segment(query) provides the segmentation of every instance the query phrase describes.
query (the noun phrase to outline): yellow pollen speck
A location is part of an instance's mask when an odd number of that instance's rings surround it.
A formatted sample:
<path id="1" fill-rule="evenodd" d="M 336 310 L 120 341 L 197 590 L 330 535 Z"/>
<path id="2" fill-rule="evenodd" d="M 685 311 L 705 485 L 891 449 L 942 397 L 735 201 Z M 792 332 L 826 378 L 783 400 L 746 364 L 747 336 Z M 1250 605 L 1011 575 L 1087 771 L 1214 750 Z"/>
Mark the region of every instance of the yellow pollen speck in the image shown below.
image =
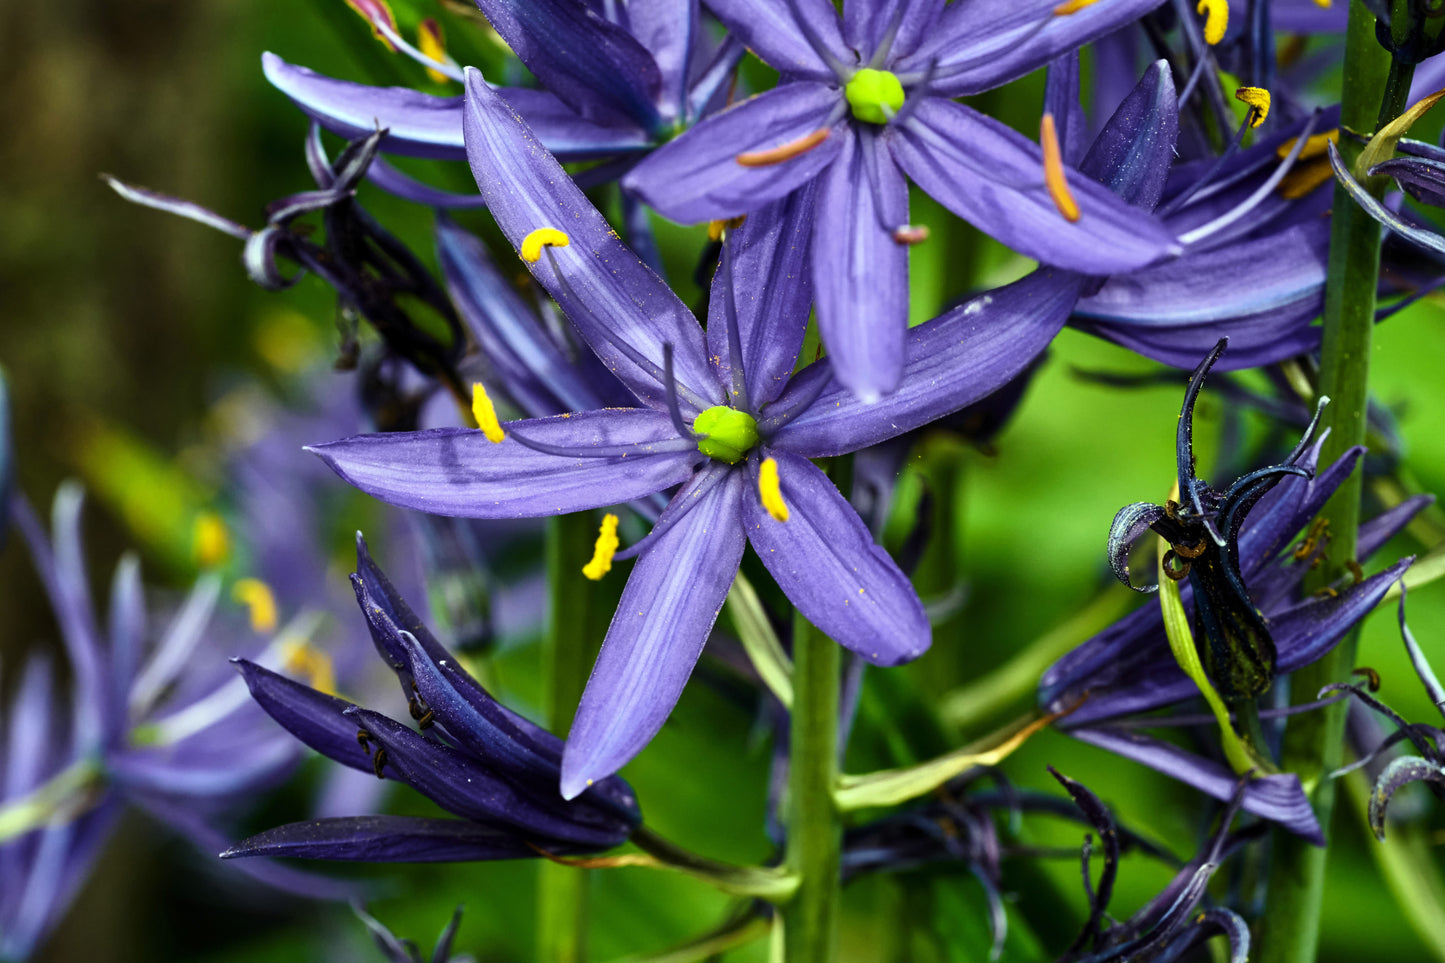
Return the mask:
<path id="1" fill-rule="evenodd" d="M 1268 116 L 1271 104 L 1271 96 L 1268 90 L 1258 87 L 1244 86 L 1237 89 L 1235 93 L 1235 98 L 1252 108 L 1249 118 L 1249 127 L 1258 129 Z"/>
<path id="2" fill-rule="evenodd" d="M 249 609 L 250 623 L 253 631 L 262 634 L 268 634 L 275 631 L 278 623 L 277 605 L 273 593 L 264 581 L 254 578 L 243 578 L 236 582 L 232 590 L 232 596 L 234 600 L 245 605 Z"/>
<path id="3" fill-rule="evenodd" d="M 488 440 L 494 444 L 502 442 L 506 437 L 498 419 L 493 405 L 483 385 L 476 381 L 473 385 L 472 413 L 480 429 Z"/>
<path id="4" fill-rule="evenodd" d="M 213 568 L 223 563 L 229 555 L 229 538 L 228 531 L 222 518 L 217 513 L 206 511 L 197 516 L 193 528 L 193 550 L 197 565 L 202 568 Z"/>
<path id="5" fill-rule="evenodd" d="M 1071 14 L 1088 7 L 1098 0 L 1067 0 L 1067 2 L 1062 3 L 1055 7 L 1052 11 L 1054 15 L 1066 15 Z"/>
<path id="6" fill-rule="evenodd" d="M 595 544 L 593 558 L 582 569 L 584 576 L 593 581 L 599 580 L 611 570 L 613 558 L 620 544 L 617 534 L 619 519 L 617 515 L 608 512 L 603 518 Z"/>
<path id="7" fill-rule="evenodd" d="M 327 695 L 336 695 L 336 690 L 334 668 L 331 659 L 324 653 L 304 641 L 288 641 L 282 642 L 282 670 L 290 674 L 303 675 L 311 687 Z"/>
<path id="8" fill-rule="evenodd" d="M 1332 0 L 1314 0 L 1315 4 L 1322 9 L 1328 9 L 1332 7 Z"/>
<path id="9" fill-rule="evenodd" d="M 774 458 L 769 457 L 760 464 L 758 486 L 763 507 L 774 520 L 785 523 L 791 515 L 781 494 L 777 463 Z"/>
<path id="10" fill-rule="evenodd" d="M 423 20 L 418 27 L 418 47 L 422 53 L 433 60 L 443 63 L 448 62 L 443 31 L 438 21 L 429 17 Z M 428 77 L 435 83 L 445 83 L 450 79 L 444 74 L 432 68 L 427 68 Z"/>
<path id="11" fill-rule="evenodd" d="M 1040 136 L 1043 158 L 1043 165 L 1045 185 L 1060 214 L 1070 222 L 1077 222 L 1081 215 L 1079 208 L 1069 189 L 1065 175 L 1061 151 L 1053 116 L 1049 112 L 1042 116 Z"/>
<path id="12" fill-rule="evenodd" d="M 571 240 L 567 234 L 555 228 L 543 227 L 532 231 L 525 236 L 520 247 L 520 255 L 523 260 L 529 263 L 535 263 L 541 256 L 543 248 L 548 246 L 565 247 L 569 246 Z"/>
<path id="13" fill-rule="evenodd" d="M 1298 157 L 1299 160 L 1306 160 L 1326 155 L 1327 143 L 1332 142 L 1338 144 L 1339 130 L 1335 129 L 1319 134 L 1315 134 L 1307 139 Z M 1294 148 L 1297 138 L 1286 141 L 1279 145 L 1276 151 L 1277 156 L 1282 159 L 1288 156 Z"/>
<path id="14" fill-rule="evenodd" d="M 1201 14 L 1205 15 L 1204 36 L 1206 41 L 1209 45 L 1216 45 L 1221 42 L 1227 29 L 1229 13 L 1228 0 L 1199 0 L 1196 11 Z"/>

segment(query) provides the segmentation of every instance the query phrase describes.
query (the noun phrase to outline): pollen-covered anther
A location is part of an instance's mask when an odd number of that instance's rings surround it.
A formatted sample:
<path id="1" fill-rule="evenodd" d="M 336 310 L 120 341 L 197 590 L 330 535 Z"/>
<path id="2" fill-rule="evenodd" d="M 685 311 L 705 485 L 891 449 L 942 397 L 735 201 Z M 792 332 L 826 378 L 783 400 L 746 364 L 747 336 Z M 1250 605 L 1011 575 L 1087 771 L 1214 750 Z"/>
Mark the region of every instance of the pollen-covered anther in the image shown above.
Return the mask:
<path id="1" fill-rule="evenodd" d="M 741 153 L 735 156 L 735 162 L 744 167 L 759 167 L 775 165 L 801 155 L 823 143 L 830 135 L 831 129 L 826 127 L 815 130 L 792 141 L 771 149 Z"/>
<path id="2" fill-rule="evenodd" d="M 901 81 L 892 72 L 870 68 L 862 68 L 855 72 L 844 88 L 845 97 L 855 118 L 865 122 L 880 125 L 885 124 L 894 117 L 904 104 L 905 94 Z"/>
<path id="3" fill-rule="evenodd" d="M 1098 0 L 1067 0 L 1067 2 L 1062 3 L 1055 7 L 1052 12 L 1057 16 L 1062 16 L 1074 13 L 1093 5 Z"/>
<path id="4" fill-rule="evenodd" d="M 520 258 L 529 263 L 536 263 L 540 258 L 545 247 L 569 247 L 570 239 L 566 233 L 558 229 L 550 227 L 542 227 L 533 230 L 524 237 L 519 248 Z"/>
<path id="5" fill-rule="evenodd" d="M 278 608 L 273 594 L 267 583 L 255 578 L 243 578 L 236 582 L 232 590 L 233 599 L 247 607 L 251 626 L 254 631 L 261 634 L 268 634 L 275 631 L 278 623 Z"/>
<path id="6" fill-rule="evenodd" d="M 193 526 L 193 545 L 195 561 L 200 568 L 213 568 L 223 563 L 229 555 L 229 533 L 223 520 L 217 513 L 206 511 L 197 516 Z"/>
<path id="7" fill-rule="evenodd" d="M 1187 577 L 1191 568 L 1191 563 L 1188 559 L 1182 558 L 1171 549 L 1165 553 L 1161 565 L 1161 570 L 1171 581 L 1180 581 Z"/>
<path id="8" fill-rule="evenodd" d="M 1268 90 L 1260 87 L 1242 86 L 1235 91 L 1235 98 L 1250 107 L 1251 111 L 1248 120 L 1251 128 L 1257 128 L 1263 124 L 1269 113 L 1271 105 L 1271 96 Z"/>
<path id="9" fill-rule="evenodd" d="M 487 440 L 494 444 L 501 443 L 506 436 L 499 421 L 493 405 L 483 385 L 479 382 L 474 382 L 472 394 L 472 410 L 473 416 Z"/>
<path id="10" fill-rule="evenodd" d="M 1179 543 L 1171 543 L 1171 548 L 1175 554 L 1182 558 L 1189 559 L 1193 559 L 1202 555 L 1207 547 L 1207 543 L 1202 540 L 1194 544 Z"/>
<path id="11" fill-rule="evenodd" d="M 436 19 L 429 17 L 422 20 L 417 29 L 418 35 L 418 49 L 427 57 L 440 63 L 451 63 L 446 51 L 444 36 L 441 25 Z M 434 83 L 446 83 L 450 78 L 446 75 L 428 66 L 426 73 Z"/>
<path id="12" fill-rule="evenodd" d="M 1080 209 L 1068 186 L 1061 151 L 1054 119 L 1052 113 L 1045 113 L 1041 119 L 1040 138 L 1042 150 L 1044 181 L 1049 194 L 1060 214 L 1069 222 L 1077 222 L 1081 216 Z"/>
<path id="13" fill-rule="evenodd" d="M 311 688 L 328 695 L 336 695 L 336 687 L 334 667 L 330 657 L 305 641 L 284 641 L 281 647 L 281 666 L 283 671 L 289 674 L 304 676 Z"/>
<path id="14" fill-rule="evenodd" d="M 927 225 L 919 225 L 905 224 L 895 229 L 892 233 L 892 238 L 896 244 L 908 246 L 922 243 L 930 237 L 930 231 Z"/>
<path id="15" fill-rule="evenodd" d="M 708 240 L 714 242 L 722 241 L 727 233 L 739 229 L 746 219 L 746 215 L 741 215 L 737 217 L 726 219 L 709 221 L 708 226 Z"/>
<path id="16" fill-rule="evenodd" d="M 1228 0 L 1199 0 L 1195 11 L 1205 16 L 1204 33 L 1204 38 L 1209 45 L 1216 45 L 1223 40 L 1228 25 L 1229 9 Z"/>
<path id="17" fill-rule="evenodd" d="M 758 484 L 761 501 L 764 508 L 773 519 L 780 522 L 788 521 L 790 513 L 781 493 L 777 462 L 770 457 L 762 461 L 759 470 Z"/>
<path id="18" fill-rule="evenodd" d="M 619 519 L 617 515 L 609 513 L 604 516 L 594 547 L 593 557 L 582 569 L 582 573 L 589 579 L 595 581 L 599 580 L 612 569 L 612 562 L 620 544 L 617 534 Z"/>

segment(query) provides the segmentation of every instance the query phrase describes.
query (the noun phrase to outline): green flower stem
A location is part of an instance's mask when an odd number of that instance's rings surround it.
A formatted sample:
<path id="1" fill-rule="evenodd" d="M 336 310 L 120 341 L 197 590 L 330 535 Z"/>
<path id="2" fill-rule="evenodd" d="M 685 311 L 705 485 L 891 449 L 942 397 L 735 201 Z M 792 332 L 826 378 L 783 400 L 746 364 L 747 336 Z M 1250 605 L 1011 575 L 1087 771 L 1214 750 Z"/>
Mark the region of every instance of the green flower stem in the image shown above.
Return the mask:
<path id="1" fill-rule="evenodd" d="M 797 614 L 794 620 L 794 700 L 792 713 L 789 779 L 786 812 L 787 840 L 786 867 L 799 878 L 798 891 L 781 910 L 785 963 L 828 963 L 836 958 L 839 918 L 841 825 L 833 794 L 838 782 L 838 724 L 840 689 L 840 651 L 837 645 Z"/>
<path id="2" fill-rule="evenodd" d="M 1331 244 L 1325 306 L 1320 393 L 1332 399 L 1325 419 L 1331 430 L 1320 457 L 1320 465 L 1328 465 L 1348 448 L 1364 441 L 1369 362 L 1379 264 L 1380 228 L 1336 184 L 1331 227 Z M 1257 960 L 1261 963 L 1305 963 L 1316 959 L 1327 849 L 1311 845 L 1293 834 L 1277 831 Z M 1374 18 L 1359 0 L 1350 9 L 1344 66 L 1341 126 L 1360 133 L 1371 132 L 1403 112 L 1413 69 L 1395 62 L 1376 42 Z M 1320 776 L 1337 765 L 1341 755 L 1346 705 L 1342 702 L 1324 710 L 1294 717 L 1287 730 L 1281 759 L 1285 768 L 1298 774 L 1309 792 L 1323 830 L 1328 837 L 1334 805 L 1334 784 Z M 1361 474 L 1356 470 L 1323 509 L 1331 536 L 1321 576 L 1328 581 L 1339 577 L 1354 558 L 1361 496 Z M 1294 674 L 1291 695 L 1296 703 L 1312 700 L 1321 686 L 1342 680 L 1353 667 L 1358 636 L 1352 631 L 1325 659 Z M 1342 136 L 1339 147 L 1347 162 L 1352 164 L 1361 147 Z"/>
<path id="3" fill-rule="evenodd" d="M 588 676 L 592 646 L 590 637 L 595 610 L 596 584 L 583 576 L 580 569 L 590 560 L 597 524 L 590 512 L 555 517 L 548 522 L 546 552 L 549 586 L 549 620 L 543 655 L 544 705 L 548 727 L 561 736 L 569 728 Z M 586 948 L 589 871 L 544 860 L 538 866 L 537 959 L 562 963 L 579 963 L 587 958 Z"/>

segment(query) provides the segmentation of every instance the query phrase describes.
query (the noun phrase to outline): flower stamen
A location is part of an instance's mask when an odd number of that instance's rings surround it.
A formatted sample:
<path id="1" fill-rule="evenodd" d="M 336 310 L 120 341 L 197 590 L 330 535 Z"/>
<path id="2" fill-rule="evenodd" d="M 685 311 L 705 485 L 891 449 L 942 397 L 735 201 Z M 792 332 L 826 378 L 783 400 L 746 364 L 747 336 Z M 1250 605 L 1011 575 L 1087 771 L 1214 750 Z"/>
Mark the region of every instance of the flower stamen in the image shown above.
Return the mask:
<path id="1" fill-rule="evenodd" d="M 770 457 L 763 460 L 759 469 L 758 488 L 763 507 L 774 520 L 781 522 L 787 522 L 791 514 L 781 494 L 777 462 L 775 458 Z"/>
<path id="2" fill-rule="evenodd" d="M 519 249 L 520 258 L 529 263 L 534 263 L 538 261 L 544 248 L 549 247 L 569 247 L 570 239 L 567 234 L 555 228 L 549 227 L 542 227 L 533 230 L 524 237 Z"/>
<path id="3" fill-rule="evenodd" d="M 1243 86 L 1236 89 L 1235 98 L 1250 107 L 1251 111 L 1247 119 L 1248 125 L 1252 128 L 1257 128 L 1262 125 L 1268 116 L 1271 105 L 1271 96 L 1268 90 L 1260 87 Z"/>
<path id="4" fill-rule="evenodd" d="M 287 640 L 281 644 L 281 668 L 286 673 L 304 676 L 311 688 L 328 695 L 337 695 L 334 667 L 330 658 L 323 652 L 305 641 Z"/>
<path id="5" fill-rule="evenodd" d="M 251 627 L 257 634 L 269 634 L 275 631 L 278 623 L 277 605 L 271 589 L 261 580 L 254 578 L 244 578 L 237 581 L 233 587 L 232 594 L 234 600 L 245 605 L 248 609 Z"/>
<path id="6" fill-rule="evenodd" d="M 1077 222 L 1082 215 L 1068 185 L 1054 119 L 1052 113 L 1044 113 L 1041 121 L 1040 138 L 1042 148 L 1044 181 L 1049 194 L 1060 214 L 1069 222 Z"/>
<path id="7" fill-rule="evenodd" d="M 481 382 L 474 382 L 472 388 L 472 413 L 480 429 L 490 443 L 499 444 L 507 437 L 499 421 L 493 404 Z"/>
<path id="8" fill-rule="evenodd" d="M 1207 43 L 1212 46 L 1216 45 L 1222 41 L 1228 26 L 1229 10 L 1228 0 L 1199 0 L 1196 11 L 1205 16 L 1204 37 Z"/>
<path id="9" fill-rule="evenodd" d="M 620 544 L 617 534 L 619 516 L 608 512 L 603 518 L 595 544 L 593 558 L 582 568 L 582 572 L 589 580 L 598 581 L 611 570 L 613 559 Z"/>
<path id="10" fill-rule="evenodd" d="M 770 166 L 784 162 L 807 152 L 823 143 L 830 135 L 831 127 L 822 127 L 792 141 L 774 148 L 759 151 L 739 153 L 735 158 L 736 163 L 745 167 L 759 167 Z"/>

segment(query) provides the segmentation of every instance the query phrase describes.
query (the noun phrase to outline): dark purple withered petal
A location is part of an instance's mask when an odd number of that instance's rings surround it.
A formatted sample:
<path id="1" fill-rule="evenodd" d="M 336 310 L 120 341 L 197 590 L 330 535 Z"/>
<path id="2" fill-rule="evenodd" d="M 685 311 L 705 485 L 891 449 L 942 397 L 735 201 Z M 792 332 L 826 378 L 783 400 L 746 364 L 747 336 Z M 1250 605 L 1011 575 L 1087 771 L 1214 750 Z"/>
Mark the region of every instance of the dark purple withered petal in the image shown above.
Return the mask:
<path id="1" fill-rule="evenodd" d="M 283 825 L 249 837 L 220 854 L 225 859 L 262 856 L 373 862 L 440 862 L 532 858 L 539 855 L 521 836 L 465 820 L 373 815 L 321 819 Z M 589 851 L 573 844 L 539 840 L 536 844 L 557 856 Z"/>
<path id="2" fill-rule="evenodd" d="M 1414 756 L 1405 756 L 1392 761 L 1380 775 L 1373 788 L 1369 799 L 1368 814 L 1369 823 L 1377 838 L 1383 842 L 1385 836 L 1385 823 L 1388 805 L 1396 792 L 1408 783 L 1425 781 L 1445 786 L 1445 768 L 1437 762 Z"/>
<path id="3" fill-rule="evenodd" d="M 1371 175 L 1391 176 L 1406 193 L 1425 204 L 1437 207 L 1445 206 L 1445 162 L 1420 158 L 1404 157 L 1395 157 L 1376 165 L 1369 170 Z"/>
<path id="4" fill-rule="evenodd" d="M 1129 555 L 1134 544 L 1153 524 L 1166 516 L 1164 508 L 1150 503 L 1141 502 L 1128 505 L 1120 509 L 1112 521 L 1107 542 L 1107 553 L 1112 572 L 1123 584 L 1136 591 L 1147 594 L 1158 590 L 1157 584 L 1141 587 L 1132 584 L 1129 573 Z"/>
<path id="5" fill-rule="evenodd" d="M 1329 143 L 1328 148 L 1330 161 L 1337 181 L 1344 186 L 1351 196 L 1367 214 L 1387 229 L 1421 247 L 1445 255 L 1445 238 L 1434 232 L 1413 225 L 1389 209 L 1354 179 L 1333 143 Z"/>

